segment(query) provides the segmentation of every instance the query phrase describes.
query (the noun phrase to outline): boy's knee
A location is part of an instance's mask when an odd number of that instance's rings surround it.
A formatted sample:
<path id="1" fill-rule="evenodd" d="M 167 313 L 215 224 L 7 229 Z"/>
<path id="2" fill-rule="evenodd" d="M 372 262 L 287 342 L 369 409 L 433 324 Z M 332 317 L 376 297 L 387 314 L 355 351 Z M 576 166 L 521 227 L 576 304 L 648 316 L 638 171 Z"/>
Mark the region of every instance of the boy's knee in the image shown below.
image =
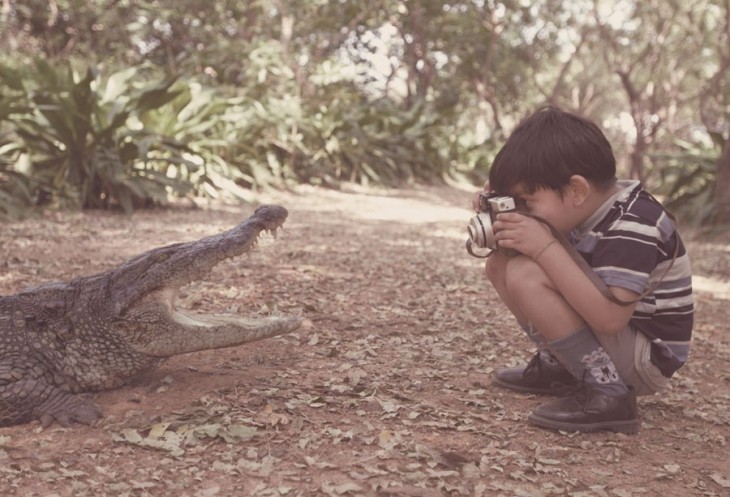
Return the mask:
<path id="1" fill-rule="evenodd" d="M 500 282 L 504 281 L 505 265 L 498 262 L 498 260 L 493 257 L 487 259 L 485 266 L 485 272 L 488 279 L 492 284 L 496 284 Z"/>
<path id="2" fill-rule="evenodd" d="M 535 262 L 530 258 L 525 256 L 518 256 L 511 259 L 506 267 L 505 276 L 506 285 L 511 293 L 517 293 L 532 292 L 545 287 L 550 284 L 550 280 L 540 265 Z"/>

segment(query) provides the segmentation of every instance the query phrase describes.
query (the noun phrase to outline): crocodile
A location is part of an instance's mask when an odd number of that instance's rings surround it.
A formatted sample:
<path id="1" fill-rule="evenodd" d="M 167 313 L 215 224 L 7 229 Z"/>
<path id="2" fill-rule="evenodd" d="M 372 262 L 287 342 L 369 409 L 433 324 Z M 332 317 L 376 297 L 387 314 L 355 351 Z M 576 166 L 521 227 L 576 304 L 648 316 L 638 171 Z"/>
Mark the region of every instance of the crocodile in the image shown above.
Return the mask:
<path id="1" fill-rule="evenodd" d="M 76 423 L 95 425 L 104 417 L 100 408 L 86 393 L 119 387 L 157 366 L 171 356 L 204 350 L 234 346 L 291 332 L 300 326 L 302 317 L 282 315 L 247 317 L 230 314 L 198 314 L 176 307 L 175 298 L 181 287 L 204 278 L 217 263 L 250 251 L 264 231 L 276 234 L 288 215 L 286 208 L 275 205 L 262 205 L 252 215 L 231 230 L 194 241 L 172 244 L 145 252 L 107 271 L 62 282 L 48 283 L 7 296 L 0 296 L 0 426 L 16 425 L 38 420 L 44 427 L 56 422 L 64 426 Z"/>

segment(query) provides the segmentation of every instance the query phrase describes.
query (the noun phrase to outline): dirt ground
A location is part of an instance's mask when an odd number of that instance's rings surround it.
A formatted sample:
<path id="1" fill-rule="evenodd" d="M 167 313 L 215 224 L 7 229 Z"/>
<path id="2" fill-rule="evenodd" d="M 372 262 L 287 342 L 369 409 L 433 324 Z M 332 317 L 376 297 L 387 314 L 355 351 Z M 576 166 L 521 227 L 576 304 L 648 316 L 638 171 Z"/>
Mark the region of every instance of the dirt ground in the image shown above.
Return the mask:
<path id="1" fill-rule="evenodd" d="M 199 310 L 277 311 L 302 314 L 306 324 L 293 334 L 235 348 L 177 356 L 127 387 L 90 394 L 106 413 L 99 426 L 41 427 L 38 422 L 0 429 L 0 496 L 204 496 L 568 496 L 573 497 L 730 496 L 730 236 L 686 235 L 695 270 L 697 317 L 691 360 L 675 377 L 667 395 L 639 399 L 642 427 L 639 435 L 557 433 L 528 426 L 525 418 L 543 398 L 504 391 L 490 384 L 493 370 L 527 361 L 533 351 L 483 278 L 482 262 L 467 256 L 464 243 L 470 193 L 451 187 L 379 190 L 350 187 L 340 192 L 302 186 L 294 191 L 259 195 L 262 202 L 280 203 L 290 210 L 290 218 L 275 244 L 263 239 L 256 253 L 220 264 L 206 281 L 186 287 L 179 304 Z M 145 250 L 168 243 L 191 240 L 233 227 L 254 208 L 200 202 L 198 209 L 187 206 L 136 213 L 130 217 L 114 213 L 48 214 L 41 218 L 0 225 L 0 294 L 9 294 L 36 284 L 104 271 Z"/>

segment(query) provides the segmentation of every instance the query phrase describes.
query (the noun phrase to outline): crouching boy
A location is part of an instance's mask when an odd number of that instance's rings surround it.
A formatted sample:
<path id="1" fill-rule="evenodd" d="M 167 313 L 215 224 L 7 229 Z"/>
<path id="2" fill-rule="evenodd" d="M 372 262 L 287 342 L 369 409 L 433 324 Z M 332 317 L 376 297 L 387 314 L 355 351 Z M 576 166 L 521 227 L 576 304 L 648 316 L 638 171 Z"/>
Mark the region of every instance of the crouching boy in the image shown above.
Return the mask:
<path id="1" fill-rule="evenodd" d="M 499 213 L 492 226 L 499 249 L 487 259 L 486 276 L 538 351 L 527 366 L 497 370 L 494 380 L 497 385 L 516 391 L 557 396 L 552 400 L 537 407 L 528 418 L 529 423 L 548 429 L 575 431 L 611 430 L 626 433 L 637 433 L 639 426 L 636 397 L 663 391 L 674 372 L 687 361 L 693 321 L 693 305 L 690 262 L 672 218 L 638 181 L 617 180 L 615 161 L 611 147 L 601 130 L 590 120 L 552 107 L 536 112 L 517 127 L 493 161 L 489 177 L 489 190 L 515 197 L 528 215 L 518 212 Z M 568 247 L 573 246 L 591 268 L 582 270 Z M 544 224 L 532 215 L 545 220 L 568 239 L 567 246 Z M 605 284 L 603 291 L 588 277 L 592 270 Z"/>

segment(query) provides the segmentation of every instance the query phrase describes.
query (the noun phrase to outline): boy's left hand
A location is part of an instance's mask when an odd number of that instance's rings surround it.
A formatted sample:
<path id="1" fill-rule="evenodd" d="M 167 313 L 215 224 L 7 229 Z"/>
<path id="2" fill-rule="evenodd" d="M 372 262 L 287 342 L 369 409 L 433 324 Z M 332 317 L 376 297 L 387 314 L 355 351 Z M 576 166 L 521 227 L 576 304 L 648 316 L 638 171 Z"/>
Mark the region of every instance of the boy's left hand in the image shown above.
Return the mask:
<path id="1" fill-rule="evenodd" d="M 481 194 L 485 193 L 489 193 L 491 191 L 489 181 L 487 181 L 484 185 L 482 190 L 474 193 L 472 197 L 472 206 L 475 212 L 479 213 L 480 209 L 480 203 L 479 199 Z"/>
<path id="2" fill-rule="evenodd" d="M 527 256 L 534 257 L 537 252 L 554 238 L 548 227 L 535 219 L 517 212 L 499 213 L 496 220 L 493 224 L 493 228 L 495 232 L 495 237 L 500 247 L 514 249 Z"/>

